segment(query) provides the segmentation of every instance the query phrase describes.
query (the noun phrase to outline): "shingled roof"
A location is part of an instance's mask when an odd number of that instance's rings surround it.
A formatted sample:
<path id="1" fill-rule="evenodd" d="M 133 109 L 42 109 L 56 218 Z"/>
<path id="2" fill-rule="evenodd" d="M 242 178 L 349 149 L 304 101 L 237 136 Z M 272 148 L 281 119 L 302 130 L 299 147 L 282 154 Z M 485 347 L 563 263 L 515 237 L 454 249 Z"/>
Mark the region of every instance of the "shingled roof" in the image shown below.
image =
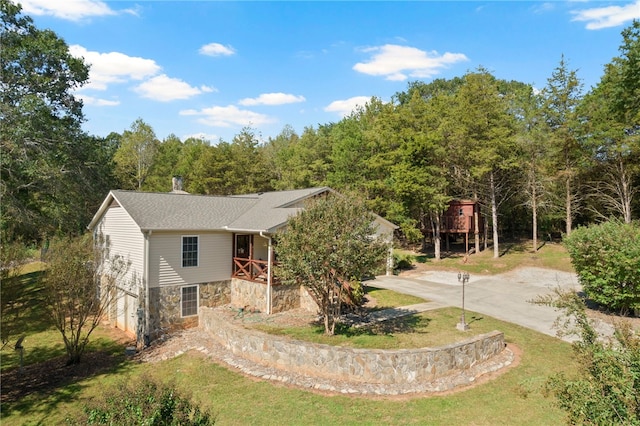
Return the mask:
<path id="1" fill-rule="evenodd" d="M 182 193 L 153 193 L 118 190 L 111 191 L 89 225 L 88 229 L 93 229 L 106 210 L 114 203 L 123 208 L 143 231 L 193 231 L 216 230 L 264 232 L 271 233 L 285 224 L 290 216 L 297 214 L 304 200 L 331 190 L 328 186 L 296 190 L 258 193 L 233 196 L 216 196 L 194 195 Z"/>

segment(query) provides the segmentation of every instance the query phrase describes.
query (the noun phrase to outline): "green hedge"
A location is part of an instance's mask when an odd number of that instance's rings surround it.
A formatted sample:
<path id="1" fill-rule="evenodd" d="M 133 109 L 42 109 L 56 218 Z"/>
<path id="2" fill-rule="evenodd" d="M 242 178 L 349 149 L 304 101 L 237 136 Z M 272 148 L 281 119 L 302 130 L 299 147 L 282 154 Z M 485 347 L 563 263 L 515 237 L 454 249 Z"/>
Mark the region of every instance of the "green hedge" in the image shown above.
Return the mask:
<path id="1" fill-rule="evenodd" d="M 586 295 L 595 302 L 609 309 L 625 314 L 631 311 L 640 311 L 640 223 L 636 222 L 628 224 L 613 220 L 599 225 L 578 228 L 563 240 L 570 254 L 572 263 L 577 273 Z"/>

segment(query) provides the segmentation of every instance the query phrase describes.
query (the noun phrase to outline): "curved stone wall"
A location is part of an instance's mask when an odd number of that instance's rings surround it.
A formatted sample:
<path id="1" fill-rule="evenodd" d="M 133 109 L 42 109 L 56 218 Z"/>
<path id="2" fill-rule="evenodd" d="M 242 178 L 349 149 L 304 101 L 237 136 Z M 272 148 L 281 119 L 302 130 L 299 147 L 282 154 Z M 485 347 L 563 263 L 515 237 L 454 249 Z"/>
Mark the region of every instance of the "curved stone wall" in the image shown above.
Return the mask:
<path id="1" fill-rule="evenodd" d="M 210 308 L 200 308 L 200 327 L 209 332 L 216 341 L 234 354 L 264 366 L 277 368 L 305 375 L 323 378 L 365 383 L 386 384 L 411 383 L 432 381 L 459 371 L 468 369 L 501 353 L 505 349 L 504 334 L 498 331 L 476 336 L 461 342 L 436 348 L 429 348 L 390 350 L 379 350 L 357 349 L 297 341 L 252 330 L 230 323 Z"/>

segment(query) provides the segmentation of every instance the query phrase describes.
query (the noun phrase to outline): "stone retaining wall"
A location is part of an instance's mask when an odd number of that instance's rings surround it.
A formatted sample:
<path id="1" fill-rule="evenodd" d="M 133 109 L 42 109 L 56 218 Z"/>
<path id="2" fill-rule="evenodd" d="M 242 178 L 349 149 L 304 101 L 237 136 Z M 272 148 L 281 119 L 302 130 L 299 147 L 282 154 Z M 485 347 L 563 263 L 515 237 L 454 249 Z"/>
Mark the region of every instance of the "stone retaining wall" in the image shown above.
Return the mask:
<path id="1" fill-rule="evenodd" d="M 473 337 L 465 341 L 437 348 L 430 348 L 391 350 L 377 350 L 357 349 L 298 341 L 243 328 L 229 322 L 217 314 L 214 309 L 202 308 L 199 315 L 201 328 L 205 330 L 220 344 L 236 355 L 268 367 L 274 367 L 316 377 L 356 382 L 383 384 L 414 383 L 430 381 L 446 376 L 454 372 L 467 369 L 478 363 L 486 361 L 499 354 L 505 349 L 504 334 L 497 331 Z"/>

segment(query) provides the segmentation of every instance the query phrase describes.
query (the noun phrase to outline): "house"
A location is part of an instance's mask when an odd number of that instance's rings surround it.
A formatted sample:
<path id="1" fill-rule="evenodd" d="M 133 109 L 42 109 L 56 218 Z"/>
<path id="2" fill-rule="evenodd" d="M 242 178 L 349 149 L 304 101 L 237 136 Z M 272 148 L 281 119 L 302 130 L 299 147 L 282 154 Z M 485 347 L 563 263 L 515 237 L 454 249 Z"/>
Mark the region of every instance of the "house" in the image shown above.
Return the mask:
<path id="1" fill-rule="evenodd" d="M 279 285 L 272 272 L 274 263 L 273 234 L 286 225 L 288 219 L 299 212 L 307 200 L 333 191 L 328 187 L 228 196 L 192 195 L 182 191 L 179 185 L 170 193 L 154 193 L 114 190 L 109 193 L 88 226 L 96 241 L 101 243 L 107 259 L 120 254 L 130 265 L 125 278 L 118 283 L 116 300 L 109 310 L 109 318 L 117 327 L 148 341 L 158 336 L 165 330 L 197 325 L 199 307 L 231 304 L 236 307 L 253 309 L 270 314 L 297 307 L 309 307 L 309 301 L 299 288 Z M 377 233 L 387 239 L 391 245 L 395 225 L 376 215 Z"/>

